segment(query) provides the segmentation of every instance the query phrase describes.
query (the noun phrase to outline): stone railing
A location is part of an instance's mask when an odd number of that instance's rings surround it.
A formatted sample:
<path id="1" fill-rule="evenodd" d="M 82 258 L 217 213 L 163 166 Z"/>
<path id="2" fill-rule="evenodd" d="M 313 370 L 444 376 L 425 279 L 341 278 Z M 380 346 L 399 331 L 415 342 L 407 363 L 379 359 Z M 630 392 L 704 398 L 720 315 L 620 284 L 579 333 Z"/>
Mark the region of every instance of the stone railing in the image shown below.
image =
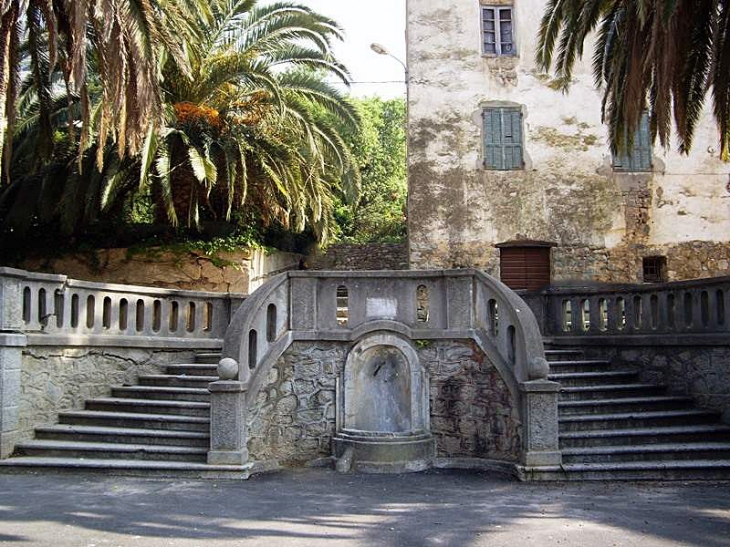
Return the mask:
<path id="1" fill-rule="evenodd" d="M 727 315 L 730 304 L 730 278 L 722 277 L 664 284 L 638 285 L 602 285 L 586 287 L 553 288 L 524 296 L 539 318 L 545 336 L 563 337 L 568 336 L 589 337 L 644 335 L 668 335 L 674 337 L 686 335 L 727 335 L 730 331 L 730 324 Z"/>
<path id="2" fill-rule="evenodd" d="M 355 341 L 372 332 L 389 331 L 411 340 L 470 339 L 476 343 L 500 372 L 516 400 L 520 402 L 525 427 L 526 453 L 550 454 L 546 458 L 526 456 L 527 465 L 557 460 L 557 384 L 546 380 L 548 369 L 538 324 L 526 303 L 505 285 L 488 275 L 470 270 L 451 271 L 289 272 L 272 279 L 255 292 L 237 311 L 226 334 L 219 371 L 221 381 L 210 385 L 213 396 L 212 446 L 209 461 L 216 463 L 240 463 L 246 460 L 245 410 L 247 403 L 254 401 L 273 365 L 294 341 Z M 531 447 L 532 427 L 549 432 L 555 438 Z M 241 436 L 232 438 L 230 431 L 242 432 Z"/>
<path id="3" fill-rule="evenodd" d="M 243 300 L 243 295 L 208 293 L 80 281 L 61 275 L 33 273 L 9 268 L 0 268 L 0 331 L 26 335 L 28 345 L 58 345 L 71 346 L 122 345 L 128 347 L 148 347 L 152 344 L 167 347 L 219 348 L 232 314 Z"/>

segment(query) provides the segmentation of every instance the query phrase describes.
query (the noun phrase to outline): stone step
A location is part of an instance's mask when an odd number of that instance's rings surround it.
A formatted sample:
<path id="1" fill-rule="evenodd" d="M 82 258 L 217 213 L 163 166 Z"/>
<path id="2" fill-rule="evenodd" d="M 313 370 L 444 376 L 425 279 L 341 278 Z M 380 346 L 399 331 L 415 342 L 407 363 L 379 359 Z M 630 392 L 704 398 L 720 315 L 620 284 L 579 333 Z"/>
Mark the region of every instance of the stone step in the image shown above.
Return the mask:
<path id="1" fill-rule="evenodd" d="M 66 441 L 104 443 L 147 444 L 196 447 L 207 448 L 210 444 L 209 434 L 205 432 L 199 432 L 153 429 L 121 428 L 61 424 L 57 425 L 40 427 L 35 429 L 36 439 Z"/>
<path id="2" fill-rule="evenodd" d="M 82 410 L 63 412 L 59 414 L 59 423 L 111 427 L 192 431 L 209 432 L 209 419 L 201 417 L 168 415 L 160 414 L 146 414 Z"/>
<path id="3" fill-rule="evenodd" d="M 169 478 L 233 479 L 247 479 L 252 472 L 252 464 L 241 466 L 214 465 L 192 462 L 168 461 L 94 459 L 21 457 L 0 460 L 0 472 L 18 473 L 22 472 L 35 473 L 39 471 L 61 473 L 77 473 L 122 476 Z"/>
<path id="4" fill-rule="evenodd" d="M 699 460 L 705 459 L 718 460 L 730 460 L 730 442 L 726 443 L 685 443 L 615 446 L 562 449 L 563 463 L 606 463 L 632 461 L 648 461 Z"/>
<path id="5" fill-rule="evenodd" d="M 98 398 L 87 400 L 85 405 L 87 410 L 91 410 L 130 413 L 155 414 L 160 414 L 184 416 L 192 416 L 209 417 L 210 413 L 210 403 L 206 402 L 177 401 L 145 399 L 117 398 Z"/>
<path id="6" fill-rule="evenodd" d="M 559 432 L 618 429 L 633 429 L 657 427 L 702 424 L 710 424 L 719 420 L 719 414 L 714 412 L 691 409 L 685 410 L 600 414 L 593 414 L 564 416 L 559 418 Z"/>
<path id="7" fill-rule="evenodd" d="M 221 352 L 200 352 L 195 354 L 195 359 L 196 363 L 207 364 L 218 364 L 221 358 Z"/>
<path id="8" fill-rule="evenodd" d="M 535 481 L 634 480 L 730 480 L 730 460 L 680 460 L 678 461 L 656 461 L 565 464 L 559 467 L 533 468 L 524 469 L 524 475 Z"/>
<path id="9" fill-rule="evenodd" d="M 611 384 L 584 386 L 561 386 L 560 397 L 560 401 L 586 400 L 595 399 L 618 398 L 628 397 L 632 398 L 656 395 L 663 395 L 666 391 L 666 386 L 662 385 L 641 383 L 631 384 L 622 384 Z"/>
<path id="10" fill-rule="evenodd" d="M 111 393 L 113 397 L 118 398 L 146 399 L 161 400 L 172 400 L 206 402 L 210 401 L 210 393 L 207 388 L 191 388 L 148 386 L 138 386 L 112 386 Z"/>
<path id="11" fill-rule="evenodd" d="M 207 364 L 194 363 L 190 364 L 179 364 L 167 365 L 166 370 L 166 374 L 171 375 L 198 376 L 217 376 L 217 364 Z"/>
<path id="12" fill-rule="evenodd" d="M 561 449 L 585 447 L 658 444 L 724 442 L 730 442 L 730 426 L 719 424 L 704 424 L 700 425 L 672 426 L 629 429 L 617 429 L 561 432 L 559 436 Z"/>
<path id="13" fill-rule="evenodd" d="M 568 373 L 606 372 L 610 369 L 611 363 L 607 360 L 557 360 L 549 362 L 551 374 Z"/>
<path id="14" fill-rule="evenodd" d="M 651 397 L 633 397 L 568 401 L 562 401 L 558 403 L 559 412 L 560 416 L 583 415 L 590 413 L 598 414 L 661 410 L 676 410 L 692 407 L 693 401 L 691 397 L 675 396 L 655 396 Z"/>
<path id="15" fill-rule="evenodd" d="M 174 387 L 184 387 L 207 388 L 210 383 L 219 380 L 218 376 L 196 376 L 174 375 L 144 375 L 139 377 L 139 384 L 149 386 Z"/>
<path id="16" fill-rule="evenodd" d="M 22 456 L 39 457 L 44 457 L 110 459 L 205 462 L 207 457 L 207 448 L 197 447 L 184 447 L 164 445 L 143 445 L 111 443 L 81 442 L 68 442 L 53 440 L 34 440 L 16 445 L 16 453 Z"/>
<path id="17" fill-rule="evenodd" d="M 569 387 L 592 386 L 608 384 L 636 384 L 639 377 L 638 371 L 630 370 L 621 370 L 617 371 L 593 372 L 573 372 L 550 374 L 547 379 L 560 383 L 563 386 Z"/>
<path id="18" fill-rule="evenodd" d="M 548 348 L 544 350 L 547 361 L 570 359 L 580 359 L 584 355 L 584 351 L 579 349 L 564 349 Z"/>

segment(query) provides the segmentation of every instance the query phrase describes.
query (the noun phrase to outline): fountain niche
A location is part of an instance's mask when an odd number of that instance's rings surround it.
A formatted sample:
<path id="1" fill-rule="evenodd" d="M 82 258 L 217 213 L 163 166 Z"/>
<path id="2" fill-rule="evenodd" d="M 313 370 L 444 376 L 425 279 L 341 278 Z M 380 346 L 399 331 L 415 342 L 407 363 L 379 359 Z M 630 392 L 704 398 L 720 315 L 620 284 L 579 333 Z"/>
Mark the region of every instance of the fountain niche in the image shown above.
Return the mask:
<path id="1" fill-rule="evenodd" d="M 420 364 L 416 352 L 408 342 L 394 335 L 381 333 L 368 336 L 356 344 L 349 354 L 337 388 L 338 411 L 337 434 L 334 440 L 334 454 L 338 461 L 337 468 L 342 471 L 354 470 L 377 473 L 420 471 L 430 467 L 435 451 L 434 441 L 430 433 L 427 372 Z"/>

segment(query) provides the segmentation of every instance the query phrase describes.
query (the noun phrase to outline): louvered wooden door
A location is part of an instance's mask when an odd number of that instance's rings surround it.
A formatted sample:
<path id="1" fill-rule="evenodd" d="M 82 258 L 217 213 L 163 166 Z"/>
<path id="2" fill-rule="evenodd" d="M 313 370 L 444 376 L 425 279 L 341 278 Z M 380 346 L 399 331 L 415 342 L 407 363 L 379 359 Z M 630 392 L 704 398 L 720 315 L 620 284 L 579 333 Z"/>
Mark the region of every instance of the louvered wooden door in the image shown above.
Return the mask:
<path id="1" fill-rule="evenodd" d="M 550 247 L 511 247 L 500 249 L 500 273 L 502 282 L 514 290 L 524 289 L 531 290 L 537 290 L 550 283 Z"/>

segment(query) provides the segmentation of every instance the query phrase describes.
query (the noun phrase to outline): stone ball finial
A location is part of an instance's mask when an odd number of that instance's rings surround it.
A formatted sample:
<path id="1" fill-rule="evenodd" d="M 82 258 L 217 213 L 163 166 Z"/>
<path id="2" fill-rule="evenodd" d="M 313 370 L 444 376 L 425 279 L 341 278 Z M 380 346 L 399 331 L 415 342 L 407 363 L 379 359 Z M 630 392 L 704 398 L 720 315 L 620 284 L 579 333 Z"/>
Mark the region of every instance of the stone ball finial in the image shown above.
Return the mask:
<path id="1" fill-rule="evenodd" d="M 237 376 L 239 371 L 239 367 L 238 363 L 235 359 L 229 358 L 224 358 L 219 361 L 217 369 L 218 374 L 221 380 L 235 380 Z"/>
<path id="2" fill-rule="evenodd" d="M 549 364 L 544 357 L 534 357 L 530 363 L 528 374 L 530 380 L 536 380 L 547 379 L 549 372 Z"/>

